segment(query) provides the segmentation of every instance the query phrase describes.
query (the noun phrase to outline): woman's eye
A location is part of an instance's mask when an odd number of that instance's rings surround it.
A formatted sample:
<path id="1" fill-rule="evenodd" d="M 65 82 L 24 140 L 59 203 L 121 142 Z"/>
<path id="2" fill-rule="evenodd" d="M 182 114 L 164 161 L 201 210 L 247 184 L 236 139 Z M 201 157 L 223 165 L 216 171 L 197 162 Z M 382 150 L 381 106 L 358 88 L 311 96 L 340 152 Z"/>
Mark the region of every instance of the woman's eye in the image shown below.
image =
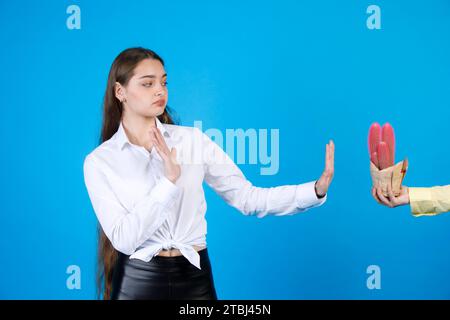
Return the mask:
<path id="1" fill-rule="evenodd" d="M 145 83 L 144 85 L 145 87 L 149 87 L 153 84 L 151 83 Z"/>
<path id="2" fill-rule="evenodd" d="M 163 86 L 167 86 L 168 82 L 165 82 L 164 81 Z"/>

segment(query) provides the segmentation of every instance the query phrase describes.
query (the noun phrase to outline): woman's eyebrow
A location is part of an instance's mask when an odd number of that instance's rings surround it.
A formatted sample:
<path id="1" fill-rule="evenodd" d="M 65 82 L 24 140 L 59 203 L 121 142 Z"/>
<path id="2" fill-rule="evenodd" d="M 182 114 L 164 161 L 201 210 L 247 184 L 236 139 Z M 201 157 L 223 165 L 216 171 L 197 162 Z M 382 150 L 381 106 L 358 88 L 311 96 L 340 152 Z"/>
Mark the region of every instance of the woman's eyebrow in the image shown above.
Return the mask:
<path id="1" fill-rule="evenodd" d="M 141 77 L 138 79 L 147 78 L 156 78 L 156 76 L 154 75 L 145 75 Z M 166 73 L 160 78 L 163 78 L 167 76 L 167 73 Z"/>

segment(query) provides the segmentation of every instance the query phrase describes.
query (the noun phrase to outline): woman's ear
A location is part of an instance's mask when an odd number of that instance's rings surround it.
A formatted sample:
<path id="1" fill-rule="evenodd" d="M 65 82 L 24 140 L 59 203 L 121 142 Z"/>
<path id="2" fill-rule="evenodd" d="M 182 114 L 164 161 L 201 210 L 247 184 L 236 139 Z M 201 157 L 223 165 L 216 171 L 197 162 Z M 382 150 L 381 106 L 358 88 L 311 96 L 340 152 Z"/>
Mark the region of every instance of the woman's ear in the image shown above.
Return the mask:
<path id="1" fill-rule="evenodd" d="M 124 102 L 126 101 L 124 89 L 120 83 L 116 81 L 114 89 L 115 91 L 115 95 L 118 100 L 122 102 Z"/>

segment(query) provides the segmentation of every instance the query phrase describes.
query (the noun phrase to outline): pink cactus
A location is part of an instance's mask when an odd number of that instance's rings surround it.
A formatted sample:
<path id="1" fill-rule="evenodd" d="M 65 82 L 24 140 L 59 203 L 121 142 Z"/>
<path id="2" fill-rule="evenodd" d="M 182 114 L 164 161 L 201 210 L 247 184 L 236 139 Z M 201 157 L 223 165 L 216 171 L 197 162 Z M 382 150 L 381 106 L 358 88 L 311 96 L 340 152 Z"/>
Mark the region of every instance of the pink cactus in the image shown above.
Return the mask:
<path id="1" fill-rule="evenodd" d="M 378 156 L 377 152 L 373 152 L 371 156 L 371 160 L 376 167 L 379 168 L 379 165 Z"/>
<path id="2" fill-rule="evenodd" d="M 390 165 L 390 160 L 389 149 L 387 143 L 383 141 L 382 141 L 378 144 L 377 151 L 378 157 L 379 169 L 382 170 L 389 167 Z"/>
<path id="3" fill-rule="evenodd" d="M 384 124 L 382 129 L 378 123 L 373 123 L 369 130 L 368 144 L 370 157 L 371 162 L 381 170 L 389 167 L 395 164 L 395 137 L 393 127 L 388 123 Z"/>
<path id="4" fill-rule="evenodd" d="M 381 140 L 382 133 L 381 132 L 381 126 L 377 123 L 373 123 L 370 128 L 369 131 L 368 143 L 369 145 L 369 155 L 373 155 L 374 152 L 377 152 L 377 147 L 379 143 Z"/>
<path id="5" fill-rule="evenodd" d="M 388 123 L 387 123 L 383 125 L 382 130 L 382 141 L 386 142 L 387 145 L 389 150 L 389 157 L 388 162 L 389 166 L 387 167 L 394 165 L 395 161 L 395 137 L 393 127 Z"/>

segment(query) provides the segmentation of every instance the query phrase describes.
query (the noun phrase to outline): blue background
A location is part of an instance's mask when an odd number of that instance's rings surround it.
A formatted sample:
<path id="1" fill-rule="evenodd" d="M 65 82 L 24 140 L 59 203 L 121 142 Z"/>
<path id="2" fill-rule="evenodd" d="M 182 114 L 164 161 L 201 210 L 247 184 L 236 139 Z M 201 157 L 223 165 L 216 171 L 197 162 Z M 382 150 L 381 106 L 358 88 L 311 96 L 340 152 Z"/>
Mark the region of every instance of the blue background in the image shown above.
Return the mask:
<path id="1" fill-rule="evenodd" d="M 307 182 L 319 178 L 324 166 L 325 145 L 331 137 L 336 143 L 335 177 L 325 205 L 302 214 L 286 217 L 246 217 L 225 203 L 211 190 L 207 189 L 208 245 L 219 299 L 450 299 L 449 269 L 450 215 L 414 218 L 409 207 L 390 209 L 379 205 L 371 198 L 368 166 L 367 133 L 371 122 L 390 122 L 394 127 L 397 139 L 397 162 L 407 156 L 411 164 L 404 184 L 411 186 L 429 186 L 450 183 L 448 128 L 450 116 L 450 2 L 446 0 L 422 1 L 236 1 L 48 1 L 0 1 L 1 81 L 2 123 L 0 127 L 2 153 L 0 169 L 2 216 L 0 227 L 0 299 L 95 299 L 96 219 L 84 185 L 82 166 L 84 157 L 97 146 L 101 122 L 101 105 L 110 66 L 117 53 L 130 46 L 145 46 L 163 56 L 169 76 L 169 106 L 176 110 L 182 125 L 192 126 L 195 120 L 203 120 L 203 128 L 280 129 L 280 167 L 277 176 L 260 176 L 260 165 L 239 165 L 249 180 L 259 187 Z M 381 7 L 381 31 L 366 28 L 367 8 L 372 3 Z M 81 30 L 68 30 L 66 8 L 72 3 L 81 7 Z M 66 267 L 73 264 L 81 267 L 81 290 L 68 290 Z M 381 269 L 381 290 L 369 290 L 366 285 L 368 265 L 378 265 Z"/>

